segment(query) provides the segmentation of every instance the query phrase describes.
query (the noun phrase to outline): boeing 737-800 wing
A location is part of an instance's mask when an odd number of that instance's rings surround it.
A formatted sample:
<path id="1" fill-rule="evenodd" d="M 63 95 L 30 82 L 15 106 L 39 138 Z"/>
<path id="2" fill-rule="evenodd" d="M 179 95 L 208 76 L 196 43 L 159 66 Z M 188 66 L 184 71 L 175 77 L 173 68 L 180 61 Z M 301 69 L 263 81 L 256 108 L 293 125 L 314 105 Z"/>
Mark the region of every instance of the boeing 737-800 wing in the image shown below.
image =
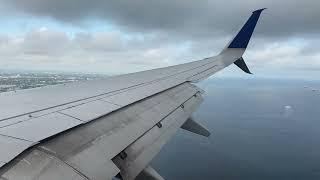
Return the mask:
<path id="1" fill-rule="evenodd" d="M 251 73 L 242 58 L 263 8 L 254 12 L 239 32 L 217 56 L 179 65 L 112 77 L 106 79 L 72 83 L 19 91 L 12 93 L 4 93 L 0 95 L 0 180 L 55 180 L 59 179 L 102 180 L 116 178 L 127 180 L 147 178 L 152 179 L 163 179 L 149 164 L 153 158 L 180 127 L 191 132 L 205 136 L 210 136 L 209 132 L 191 118 L 191 114 L 195 111 L 202 100 L 203 91 L 193 84 L 208 77 L 222 69 L 234 63 L 247 73 Z"/>

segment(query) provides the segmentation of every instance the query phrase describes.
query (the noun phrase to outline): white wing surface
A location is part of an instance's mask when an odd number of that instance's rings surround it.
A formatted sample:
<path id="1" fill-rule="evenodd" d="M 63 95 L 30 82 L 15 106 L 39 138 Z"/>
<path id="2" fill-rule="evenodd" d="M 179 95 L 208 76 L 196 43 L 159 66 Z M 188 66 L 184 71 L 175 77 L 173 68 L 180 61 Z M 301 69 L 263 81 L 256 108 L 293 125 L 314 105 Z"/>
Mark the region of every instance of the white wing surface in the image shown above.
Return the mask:
<path id="1" fill-rule="evenodd" d="M 146 177 L 153 179 L 161 179 L 161 176 L 148 165 L 152 159 L 181 126 L 185 129 L 201 135 L 208 136 L 209 132 L 190 118 L 191 115 L 201 103 L 203 91 L 192 84 L 208 77 L 233 63 L 246 72 L 251 73 L 242 58 L 263 8 L 254 12 L 239 32 L 220 54 L 214 57 L 179 65 L 112 77 L 106 79 L 72 83 L 0 94 L 0 179 L 6 180 L 35 179 L 92 179 L 97 180 L 117 178 L 122 179 L 142 179 Z"/>

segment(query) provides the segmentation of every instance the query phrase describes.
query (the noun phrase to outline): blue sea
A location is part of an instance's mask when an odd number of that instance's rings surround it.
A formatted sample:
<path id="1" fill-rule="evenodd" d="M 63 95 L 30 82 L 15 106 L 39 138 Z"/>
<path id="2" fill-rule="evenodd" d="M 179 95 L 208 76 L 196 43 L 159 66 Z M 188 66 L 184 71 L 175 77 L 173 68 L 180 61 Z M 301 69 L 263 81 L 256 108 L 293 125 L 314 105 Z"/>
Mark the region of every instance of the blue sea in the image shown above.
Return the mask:
<path id="1" fill-rule="evenodd" d="M 213 134 L 208 138 L 202 137 L 180 129 L 177 134 L 168 142 L 152 162 L 152 166 L 165 178 L 171 180 L 188 180 L 211 179 L 233 180 L 268 179 L 290 180 L 307 179 L 320 179 L 320 81 L 260 79 L 213 78 L 197 85 L 206 91 L 204 100 L 197 112 L 193 116 Z"/>

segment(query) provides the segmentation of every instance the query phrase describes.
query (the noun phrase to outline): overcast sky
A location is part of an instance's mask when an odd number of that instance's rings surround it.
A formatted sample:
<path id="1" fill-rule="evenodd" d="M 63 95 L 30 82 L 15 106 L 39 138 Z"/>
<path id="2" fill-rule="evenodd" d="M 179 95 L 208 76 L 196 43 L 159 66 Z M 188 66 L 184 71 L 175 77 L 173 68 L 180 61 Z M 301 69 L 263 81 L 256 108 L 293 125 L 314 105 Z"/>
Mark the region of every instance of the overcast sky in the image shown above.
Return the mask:
<path id="1" fill-rule="evenodd" d="M 320 34 L 320 1 L 312 0 L 227 0 L 93 0 L 0 0 L 0 69 L 7 69 L 46 70 L 54 71 L 93 72 L 112 74 L 126 73 L 171 65 L 204 58 L 218 53 L 239 29 L 251 14 L 253 10 L 265 7 L 269 9 L 264 11 L 244 58 L 253 73 L 258 76 L 267 77 L 304 77 L 316 79 L 320 76 Z M 236 68 L 230 67 L 221 75 L 246 76 Z"/>

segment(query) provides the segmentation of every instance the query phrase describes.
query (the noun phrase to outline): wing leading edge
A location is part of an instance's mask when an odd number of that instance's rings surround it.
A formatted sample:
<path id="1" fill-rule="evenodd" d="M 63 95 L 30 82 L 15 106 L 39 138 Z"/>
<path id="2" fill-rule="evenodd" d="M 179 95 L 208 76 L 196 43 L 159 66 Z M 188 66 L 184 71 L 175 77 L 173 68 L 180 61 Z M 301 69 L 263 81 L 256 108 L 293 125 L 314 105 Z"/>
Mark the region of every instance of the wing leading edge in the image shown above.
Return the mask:
<path id="1" fill-rule="evenodd" d="M 242 58 L 263 9 L 255 10 L 239 32 L 217 56 L 179 65 L 113 77 L 103 80 L 85 82 L 21 91 L 11 94 L 0 95 L 0 143 L 1 147 L 0 154 L 0 179 L 23 179 L 27 169 L 29 179 L 42 179 L 55 178 L 54 175 L 60 172 L 62 166 L 65 177 L 79 177 L 79 179 L 103 179 L 114 176 L 119 173 L 118 177 L 125 179 L 134 179 L 141 171 L 156 175 L 155 171 L 150 171 L 149 163 L 180 126 L 189 131 L 206 136 L 210 134 L 207 130 L 192 120 L 188 120 L 201 101 L 202 90 L 189 83 L 201 81 L 233 63 L 246 72 L 251 73 Z M 46 169 L 46 173 L 36 171 L 39 167 Z M 102 155 L 107 159 L 100 159 Z M 52 99 L 46 97 L 57 97 Z M 90 162 L 95 165 L 91 167 Z"/>

